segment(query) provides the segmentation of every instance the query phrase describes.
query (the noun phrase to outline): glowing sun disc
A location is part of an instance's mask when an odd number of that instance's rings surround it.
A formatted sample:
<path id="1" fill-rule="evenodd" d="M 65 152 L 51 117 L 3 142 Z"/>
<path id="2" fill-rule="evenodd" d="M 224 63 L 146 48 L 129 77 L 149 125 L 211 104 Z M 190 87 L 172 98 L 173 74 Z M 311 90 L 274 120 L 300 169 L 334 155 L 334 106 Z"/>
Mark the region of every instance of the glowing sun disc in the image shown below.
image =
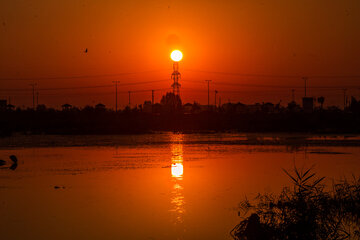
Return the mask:
<path id="1" fill-rule="evenodd" d="M 171 52 L 171 56 L 170 54 L 172 60 L 176 62 L 182 61 L 181 60 L 183 56 L 182 52 L 178 50 L 175 50 Z"/>
<path id="2" fill-rule="evenodd" d="M 171 173 L 173 177 L 181 177 L 183 174 L 183 164 L 181 163 L 173 163 L 171 166 Z"/>

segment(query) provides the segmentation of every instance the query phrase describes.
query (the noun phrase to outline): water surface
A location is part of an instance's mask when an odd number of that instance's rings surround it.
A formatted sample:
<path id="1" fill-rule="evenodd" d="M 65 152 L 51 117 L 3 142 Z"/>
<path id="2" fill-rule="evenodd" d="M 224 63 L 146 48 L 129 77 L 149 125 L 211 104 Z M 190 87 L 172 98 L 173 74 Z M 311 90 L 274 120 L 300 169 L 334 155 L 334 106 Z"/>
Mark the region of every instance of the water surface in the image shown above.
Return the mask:
<path id="1" fill-rule="evenodd" d="M 243 145 L 233 140 L 243 138 L 243 135 L 225 134 L 220 135 L 204 134 L 160 134 L 114 137 L 113 143 L 107 138 L 108 144 L 86 146 L 87 138 L 80 140 L 84 143 L 80 146 L 44 147 L 20 147 L 16 139 L 12 139 L 16 147 L 5 147 L 0 150 L 0 158 L 7 160 L 9 155 L 14 154 L 19 158 L 19 164 L 15 171 L 5 168 L 0 169 L 0 219 L 1 239 L 157 239 L 161 240 L 176 239 L 190 240 L 207 239 L 230 239 L 229 232 L 241 219 L 237 213 L 237 205 L 246 196 L 250 199 L 255 197 L 259 192 L 279 192 L 283 186 L 291 184 L 281 168 L 292 169 L 295 164 L 300 167 L 309 167 L 315 164 L 315 170 L 319 176 L 327 176 L 328 181 L 360 173 L 360 147 L 326 146 Z M 104 141 L 103 137 L 92 136 L 91 142 Z M 72 137 L 62 137 L 67 141 L 72 142 Z"/>

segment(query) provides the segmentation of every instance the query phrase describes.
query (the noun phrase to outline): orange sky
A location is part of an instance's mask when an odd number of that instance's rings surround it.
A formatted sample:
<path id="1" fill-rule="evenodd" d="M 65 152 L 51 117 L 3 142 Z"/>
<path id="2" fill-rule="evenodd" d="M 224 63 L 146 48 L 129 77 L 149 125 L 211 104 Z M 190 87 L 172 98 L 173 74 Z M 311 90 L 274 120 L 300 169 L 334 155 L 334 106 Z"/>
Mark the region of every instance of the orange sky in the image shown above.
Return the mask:
<path id="1" fill-rule="evenodd" d="M 89 76 L 132 72 L 137 74 L 66 79 L 43 79 L 35 81 L 39 89 L 39 102 L 56 107 L 66 102 L 80 106 L 102 102 L 112 108 L 114 104 L 114 88 L 59 90 L 40 90 L 49 88 L 111 85 L 113 80 L 129 83 L 163 80 L 155 83 L 121 86 L 118 91 L 146 90 L 170 87 L 172 64 L 168 54 L 176 47 L 184 52 L 184 58 L 179 67 L 183 77 L 181 95 L 185 102 L 199 101 L 204 104 L 208 101 L 205 79 L 212 79 L 212 103 L 214 88 L 218 89 L 223 102 L 238 101 L 249 103 L 268 101 L 287 103 L 291 98 L 291 88 L 250 87 L 245 84 L 266 85 L 303 86 L 302 78 L 250 77 L 240 75 L 216 74 L 210 72 L 303 76 L 315 76 L 360 75 L 360 2 L 356 0 L 331 1 L 327 0 L 289 0 L 195 1 L 151 1 L 85 0 L 81 1 L 63 0 L 42 1 L 4 0 L 0 2 L 0 97 L 11 97 L 12 103 L 19 106 L 32 104 L 32 91 L 14 91 L 9 89 L 30 89 L 31 80 L 18 80 L 25 78 L 48 78 L 70 76 Z M 358 86 L 359 78 L 325 78 L 310 78 L 309 86 Z M 327 103 L 342 105 L 342 90 L 309 90 L 309 95 L 314 96 L 324 95 Z M 147 99 L 151 99 L 151 92 L 132 94 L 132 104 L 140 104 Z M 119 107 L 127 104 L 127 93 L 119 93 Z M 360 95 L 359 88 L 348 89 L 348 95 Z M 296 89 L 295 94 L 298 100 L 302 95 L 303 89 Z M 165 91 L 159 91 L 154 93 L 157 101 Z M 89 53 L 83 53 L 87 47 Z"/>

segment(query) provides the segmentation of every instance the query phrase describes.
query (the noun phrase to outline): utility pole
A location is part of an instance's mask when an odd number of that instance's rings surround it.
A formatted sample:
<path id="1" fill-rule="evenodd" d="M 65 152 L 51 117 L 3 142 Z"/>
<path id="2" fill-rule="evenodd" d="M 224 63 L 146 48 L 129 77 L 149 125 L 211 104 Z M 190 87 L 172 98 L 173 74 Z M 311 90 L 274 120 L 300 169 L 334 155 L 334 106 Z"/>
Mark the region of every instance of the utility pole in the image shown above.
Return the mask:
<path id="1" fill-rule="evenodd" d="M 346 108 L 346 93 L 347 89 L 344 88 L 343 90 L 344 100 L 344 112 Z"/>
<path id="2" fill-rule="evenodd" d="M 39 104 L 38 102 L 39 98 L 39 92 L 37 90 L 36 97 L 36 106 L 40 105 Z"/>
<path id="3" fill-rule="evenodd" d="M 131 105 L 131 91 L 128 91 L 129 105 L 129 109 Z"/>
<path id="4" fill-rule="evenodd" d="M 219 107 L 221 107 L 221 97 L 219 97 Z"/>
<path id="5" fill-rule="evenodd" d="M 117 107 L 118 109 L 117 105 L 118 101 L 117 100 L 117 84 L 121 81 L 113 81 L 114 84 L 115 82 L 115 110 L 117 113 Z"/>
<path id="6" fill-rule="evenodd" d="M 156 90 L 151 90 L 152 92 L 152 105 L 154 105 L 154 91 Z"/>
<path id="7" fill-rule="evenodd" d="M 215 90 L 215 107 L 216 109 L 216 104 L 217 98 L 216 97 L 218 92 L 219 91 Z"/>
<path id="8" fill-rule="evenodd" d="M 304 87 L 305 93 L 305 98 L 307 94 L 307 83 L 308 77 L 304 77 L 302 78 L 304 81 L 304 85 L 305 89 Z"/>
<path id="9" fill-rule="evenodd" d="M 36 83 L 33 83 L 29 85 L 32 86 L 33 100 L 33 108 L 35 111 L 35 87 L 37 84 Z"/>
<path id="10" fill-rule="evenodd" d="M 209 95 L 210 95 L 209 87 L 210 83 L 212 80 L 205 80 L 208 84 L 208 109 L 210 109 L 210 99 Z"/>
<path id="11" fill-rule="evenodd" d="M 292 94 L 292 102 L 295 102 L 295 89 L 293 89 L 291 90 Z"/>

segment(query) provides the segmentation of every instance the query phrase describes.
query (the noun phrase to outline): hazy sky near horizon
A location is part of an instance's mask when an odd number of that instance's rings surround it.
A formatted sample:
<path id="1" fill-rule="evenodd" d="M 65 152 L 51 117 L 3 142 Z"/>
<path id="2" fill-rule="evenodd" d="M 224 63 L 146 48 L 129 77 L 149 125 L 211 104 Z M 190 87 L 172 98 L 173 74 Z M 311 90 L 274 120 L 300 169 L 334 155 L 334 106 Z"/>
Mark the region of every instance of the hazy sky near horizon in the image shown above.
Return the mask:
<path id="1" fill-rule="evenodd" d="M 171 85 L 170 77 L 172 65 L 169 55 L 174 48 L 182 50 L 185 59 L 179 64 L 183 79 L 181 93 L 186 102 L 195 100 L 205 103 L 207 99 L 206 91 L 196 94 L 196 89 L 206 90 L 205 79 L 213 79 L 212 87 L 223 91 L 222 96 L 224 100 L 248 102 L 290 100 L 290 89 L 280 89 L 252 88 L 230 84 L 281 85 L 302 86 L 301 78 L 279 78 L 245 77 L 240 75 L 216 74 L 211 72 L 280 75 L 314 76 L 360 75 L 360 0 L 294 0 L 180 1 L 172 0 L 168 1 L 70 0 L 0 0 L 0 97 L 13 96 L 15 103 L 24 105 L 32 103 L 31 92 L 13 92 L 5 90 L 16 88 L 29 88 L 30 80 L 20 80 L 24 78 L 49 78 L 69 76 L 87 76 L 133 72 L 137 74 L 107 77 L 103 76 L 76 79 L 47 79 L 37 80 L 38 88 L 73 87 L 112 84 L 113 79 L 126 83 L 137 83 L 147 81 L 164 80 L 161 82 L 124 86 L 120 89 L 125 92 L 131 90 L 166 88 Z M 80 105 L 101 101 L 110 106 L 113 104 L 113 88 L 104 89 L 100 88 L 75 91 L 40 91 L 42 102 L 57 106 L 65 101 Z M 322 78 L 309 80 L 309 86 L 358 86 L 360 78 Z M 310 92 L 311 95 L 326 95 L 331 102 L 341 98 L 342 91 Z M 152 95 L 139 95 L 132 100 L 139 104 Z M 359 89 L 349 89 L 349 94 L 359 95 Z M 127 97 L 124 93 L 120 101 L 125 106 Z M 296 92 L 298 98 L 303 93 L 299 88 Z M 242 92 L 234 94 L 230 90 Z"/>

